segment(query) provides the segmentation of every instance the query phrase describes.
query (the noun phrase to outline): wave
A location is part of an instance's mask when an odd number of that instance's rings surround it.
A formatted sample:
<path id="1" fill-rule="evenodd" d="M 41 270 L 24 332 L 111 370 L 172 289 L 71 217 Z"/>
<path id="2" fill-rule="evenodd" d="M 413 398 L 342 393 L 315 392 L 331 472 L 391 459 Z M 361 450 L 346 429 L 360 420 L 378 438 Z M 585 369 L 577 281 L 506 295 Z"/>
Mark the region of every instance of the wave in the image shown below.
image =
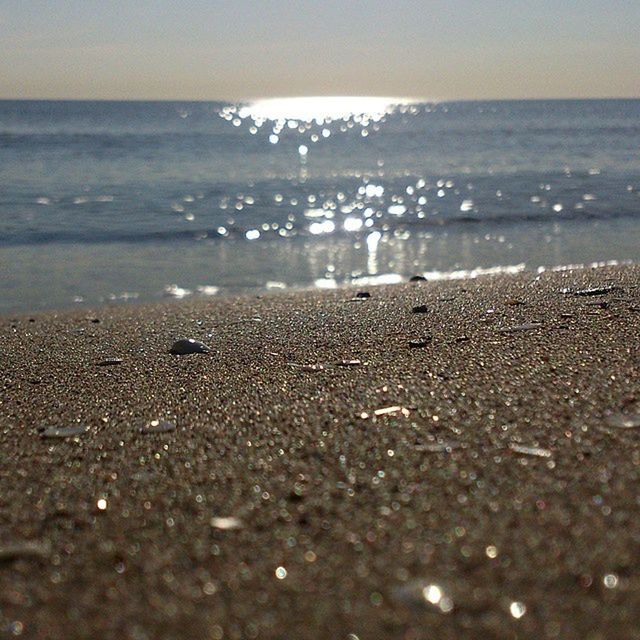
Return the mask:
<path id="1" fill-rule="evenodd" d="M 344 238 L 355 240 L 362 238 L 373 232 L 381 232 L 386 234 L 432 232 L 440 230 L 450 232 L 487 229 L 492 230 L 522 225 L 531 227 L 541 224 L 554 224 L 608 221 L 640 217 L 640 211 L 636 209 L 619 209 L 611 212 L 580 210 L 567 210 L 560 213 L 552 212 L 502 214 L 498 215 L 452 215 L 447 217 L 422 219 L 409 217 L 396 221 L 385 217 L 381 224 L 353 233 L 337 227 L 332 233 L 318 236 L 309 232 L 307 228 L 292 229 L 285 238 L 272 231 L 262 234 L 262 241 L 276 240 L 285 241 L 295 238 L 310 239 L 317 243 L 327 239 Z M 136 231 L 99 231 L 53 230 L 11 234 L 7 233 L 0 234 L 0 246 L 19 246 L 57 244 L 96 244 L 129 243 L 134 244 L 203 241 L 223 242 L 231 240 L 253 243 L 254 239 L 245 237 L 256 226 L 226 226 L 223 237 L 218 231 L 218 226 L 184 230 L 179 229 Z"/>

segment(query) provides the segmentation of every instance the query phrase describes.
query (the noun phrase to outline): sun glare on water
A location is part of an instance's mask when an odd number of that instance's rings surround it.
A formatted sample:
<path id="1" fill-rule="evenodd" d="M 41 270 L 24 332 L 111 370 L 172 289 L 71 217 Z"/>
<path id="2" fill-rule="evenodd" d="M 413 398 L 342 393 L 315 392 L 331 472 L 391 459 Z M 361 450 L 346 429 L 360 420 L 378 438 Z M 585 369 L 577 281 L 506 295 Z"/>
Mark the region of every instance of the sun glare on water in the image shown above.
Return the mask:
<path id="1" fill-rule="evenodd" d="M 334 120 L 348 119 L 356 117 L 361 117 L 371 121 L 377 121 L 399 108 L 409 105 L 412 101 L 402 98 L 382 97 L 332 96 L 311 97 L 273 98 L 256 100 L 241 107 L 238 112 L 240 118 L 251 118 L 255 120 L 270 120 L 274 121 L 293 120 L 310 123 L 314 121 L 318 123 Z"/>

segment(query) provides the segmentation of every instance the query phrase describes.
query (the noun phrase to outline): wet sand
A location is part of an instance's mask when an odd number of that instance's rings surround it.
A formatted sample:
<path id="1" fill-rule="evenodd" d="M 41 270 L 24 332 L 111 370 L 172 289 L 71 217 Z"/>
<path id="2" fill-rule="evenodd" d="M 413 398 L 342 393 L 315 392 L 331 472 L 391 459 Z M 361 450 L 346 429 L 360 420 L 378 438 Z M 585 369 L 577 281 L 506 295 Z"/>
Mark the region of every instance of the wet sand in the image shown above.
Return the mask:
<path id="1" fill-rule="evenodd" d="M 352 300 L 354 289 L 37 315 L 0 320 L 2 384 L 0 403 L 0 637 L 157 639 L 162 638 L 396 639 L 491 638 L 640 638 L 640 429 L 629 428 L 640 409 L 640 267 L 623 267 L 372 288 L 368 299 Z M 172 342 L 185 336 L 201 340 L 212 348 L 209 354 L 169 355 Z M 44 437 L 41 429 L 75 426 L 90 428 L 67 438 Z"/>

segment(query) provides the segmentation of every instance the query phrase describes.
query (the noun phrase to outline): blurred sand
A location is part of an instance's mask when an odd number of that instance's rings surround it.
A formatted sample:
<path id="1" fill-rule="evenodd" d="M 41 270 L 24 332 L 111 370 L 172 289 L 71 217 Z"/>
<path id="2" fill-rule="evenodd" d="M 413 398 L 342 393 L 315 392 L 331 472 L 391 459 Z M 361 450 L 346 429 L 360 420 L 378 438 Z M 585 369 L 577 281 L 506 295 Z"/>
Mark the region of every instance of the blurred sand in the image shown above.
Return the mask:
<path id="1" fill-rule="evenodd" d="M 157 639 L 162 638 L 399 639 L 496 638 L 640 638 L 640 429 L 613 428 L 611 416 L 640 414 L 640 267 L 624 267 L 370 288 L 371 298 L 353 302 L 354 289 L 40 315 L 0 320 L 0 637 Z M 200 339 L 211 347 L 210 354 L 171 356 L 167 349 L 180 337 Z M 75 438 L 42 438 L 39 428 L 90 426 Z M 174 421 L 176 429 L 154 434 L 139 431 L 154 419 Z M 578 296 L 563 289 L 613 288 L 602 295 Z M 110 357 L 123 359 L 121 364 L 97 365 Z M 427 305 L 427 313 L 411 313 L 416 305 Z"/>

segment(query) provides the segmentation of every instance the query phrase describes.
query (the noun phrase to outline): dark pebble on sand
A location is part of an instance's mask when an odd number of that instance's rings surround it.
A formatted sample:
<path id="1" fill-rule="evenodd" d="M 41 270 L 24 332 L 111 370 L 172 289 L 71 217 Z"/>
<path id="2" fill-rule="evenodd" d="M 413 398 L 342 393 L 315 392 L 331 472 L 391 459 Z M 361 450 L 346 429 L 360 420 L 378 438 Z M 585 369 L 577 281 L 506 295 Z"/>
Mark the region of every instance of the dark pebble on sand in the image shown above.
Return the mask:
<path id="1" fill-rule="evenodd" d="M 357 292 L 355 297 L 361 299 L 367 299 L 371 297 L 371 295 L 369 292 L 365 291 L 360 291 L 362 292 Z"/>
<path id="2" fill-rule="evenodd" d="M 209 353 L 210 349 L 204 344 L 194 339 L 181 339 L 174 342 L 170 350 L 170 353 L 176 355 L 184 355 L 198 353 Z"/>
<path id="3" fill-rule="evenodd" d="M 429 309 L 426 305 L 417 305 L 412 308 L 412 312 L 417 314 L 420 313 L 428 313 Z"/>
<path id="4" fill-rule="evenodd" d="M 428 346 L 432 339 L 431 337 L 426 337 L 428 338 L 410 340 L 409 343 L 409 347 L 413 349 L 414 348 L 422 348 Z"/>
<path id="5" fill-rule="evenodd" d="M 426 278 L 423 276 L 419 275 L 415 275 L 411 277 L 409 281 L 412 282 L 417 282 L 426 281 Z"/>
<path id="6" fill-rule="evenodd" d="M 176 430 L 176 424 L 170 421 L 160 420 L 153 420 L 145 426 L 140 428 L 140 433 L 145 434 L 151 434 L 164 433 L 171 432 Z"/>

